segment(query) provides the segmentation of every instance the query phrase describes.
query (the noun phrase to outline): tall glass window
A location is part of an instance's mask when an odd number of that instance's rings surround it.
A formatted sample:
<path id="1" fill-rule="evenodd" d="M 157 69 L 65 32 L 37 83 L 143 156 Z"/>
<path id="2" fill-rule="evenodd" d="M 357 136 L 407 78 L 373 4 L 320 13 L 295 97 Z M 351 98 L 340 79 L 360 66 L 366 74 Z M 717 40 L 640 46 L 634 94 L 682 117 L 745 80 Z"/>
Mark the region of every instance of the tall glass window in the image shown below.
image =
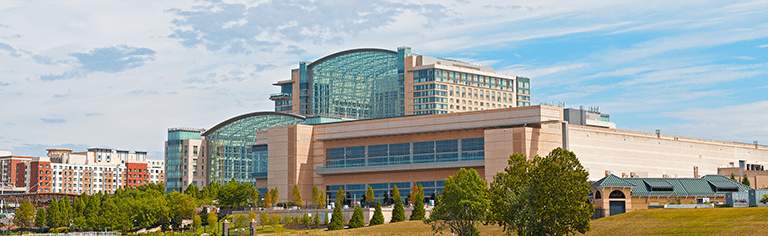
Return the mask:
<path id="1" fill-rule="evenodd" d="M 208 140 L 210 149 L 208 149 L 210 160 L 208 171 L 211 181 L 218 181 L 223 184 L 227 183 L 233 178 L 242 183 L 251 183 L 255 184 L 257 178 L 265 178 L 267 171 L 267 146 L 255 146 L 257 138 L 257 131 L 265 130 L 273 126 L 300 124 L 304 122 L 304 118 L 300 116 L 264 112 L 266 113 L 258 113 L 233 120 L 224 121 L 224 125 L 206 132 L 206 140 Z"/>
<path id="2" fill-rule="evenodd" d="M 341 148 L 332 148 L 326 149 L 327 156 L 325 168 L 339 168 L 365 166 L 393 165 L 423 163 L 480 160 L 484 159 L 484 138 L 479 138 L 459 139 L 417 142 L 411 143 L 403 143 L 384 145 L 360 146 Z"/>
<path id="3" fill-rule="evenodd" d="M 377 118 L 401 116 L 404 114 L 404 108 L 398 97 L 400 87 L 397 63 L 397 53 L 375 50 L 369 51 L 365 50 L 347 53 L 325 59 L 316 64 L 311 64 L 308 69 L 311 77 L 312 101 L 312 114 L 352 118 Z"/>

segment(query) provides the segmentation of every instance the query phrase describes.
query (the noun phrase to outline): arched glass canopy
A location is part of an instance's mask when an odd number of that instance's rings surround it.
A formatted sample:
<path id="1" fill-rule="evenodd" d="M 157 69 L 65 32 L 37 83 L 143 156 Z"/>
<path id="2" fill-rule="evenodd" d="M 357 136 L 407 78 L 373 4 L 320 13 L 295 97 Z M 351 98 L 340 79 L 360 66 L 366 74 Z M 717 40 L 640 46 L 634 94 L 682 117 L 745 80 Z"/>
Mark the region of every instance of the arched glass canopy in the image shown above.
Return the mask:
<path id="1" fill-rule="evenodd" d="M 313 114 L 335 117 L 356 118 L 378 118 L 399 116 L 403 115 L 402 93 L 401 89 L 403 82 L 398 73 L 398 57 L 397 52 L 379 49 L 357 49 L 337 53 L 323 58 L 309 65 L 308 70 L 311 81 L 310 87 L 312 96 L 311 107 Z"/>
<path id="2" fill-rule="evenodd" d="M 208 153 L 210 161 L 208 171 L 211 181 L 217 181 L 223 184 L 227 183 L 233 178 L 241 183 L 255 183 L 257 179 L 265 179 L 267 174 L 267 145 L 255 146 L 257 138 L 257 131 L 265 130 L 271 127 L 304 123 L 306 117 L 294 114 L 274 112 L 255 112 L 232 118 L 217 125 L 203 134 L 208 144 Z"/>

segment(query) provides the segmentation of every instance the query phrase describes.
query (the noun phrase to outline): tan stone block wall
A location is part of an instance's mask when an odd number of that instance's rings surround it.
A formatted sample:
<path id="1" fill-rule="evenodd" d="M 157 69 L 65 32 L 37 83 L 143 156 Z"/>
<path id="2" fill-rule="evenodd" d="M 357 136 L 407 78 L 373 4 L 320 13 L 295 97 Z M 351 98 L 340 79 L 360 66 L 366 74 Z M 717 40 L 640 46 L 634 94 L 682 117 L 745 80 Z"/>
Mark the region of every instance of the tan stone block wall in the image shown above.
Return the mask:
<path id="1" fill-rule="evenodd" d="M 489 184 L 493 179 L 493 177 L 496 173 L 503 172 L 508 165 L 509 156 L 514 154 L 513 129 L 509 128 L 503 129 L 484 130 L 485 154 L 485 176 L 480 176 L 485 178 Z"/>
<path id="2" fill-rule="evenodd" d="M 289 130 L 290 126 L 277 126 L 268 128 L 270 136 L 268 144 L 268 172 L 267 187 L 271 189 L 277 187 L 280 194 L 278 201 L 282 202 L 290 200 L 290 189 L 287 187 L 290 179 L 289 170 L 289 161 L 291 157 L 289 155 Z"/>

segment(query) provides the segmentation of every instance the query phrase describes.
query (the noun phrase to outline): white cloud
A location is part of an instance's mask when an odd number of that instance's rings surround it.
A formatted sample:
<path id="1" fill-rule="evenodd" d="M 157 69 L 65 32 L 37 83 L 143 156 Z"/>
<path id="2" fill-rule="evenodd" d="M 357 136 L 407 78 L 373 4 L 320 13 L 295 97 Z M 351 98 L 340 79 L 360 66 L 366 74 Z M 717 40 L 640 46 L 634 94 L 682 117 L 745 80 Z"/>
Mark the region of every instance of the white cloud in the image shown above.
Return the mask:
<path id="1" fill-rule="evenodd" d="M 590 65 L 587 63 L 577 63 L 575 64 L 564 65 L 550 66 L 545 66 L 541 67 L 525 64 L 518 64 L 507 66 L 497 72 L 506 74 L 523 76 L 537 79 L 537 82 L 545 84 L 549 84 L 544 80 L 540 77 L 561 73 L 575 69 L 582 68 Z"/>
<path id="2" fill-rule="evenodd" d="M 759 102 L 714 108 L 691 108 L 680 111 L 660 113 L 662 116 L 676 118 L 683 120 L 692 121 L 689 123 L 682 123 L 667 125 L 665 129 L 684 136 L 694 137 L 709 138 L 724 141 L 748 142 L 757 141 L 762 144 L 768 144 L 768 126 L 765 125 L 765 121 L 768 120 L 768 101 L 759 101 Z"/>
<path id="3" fill-rule="evenodd" d="M 763 48 L 768 47 L 768 44 L 764 45 L 759 45 L 758 48 Z"/>

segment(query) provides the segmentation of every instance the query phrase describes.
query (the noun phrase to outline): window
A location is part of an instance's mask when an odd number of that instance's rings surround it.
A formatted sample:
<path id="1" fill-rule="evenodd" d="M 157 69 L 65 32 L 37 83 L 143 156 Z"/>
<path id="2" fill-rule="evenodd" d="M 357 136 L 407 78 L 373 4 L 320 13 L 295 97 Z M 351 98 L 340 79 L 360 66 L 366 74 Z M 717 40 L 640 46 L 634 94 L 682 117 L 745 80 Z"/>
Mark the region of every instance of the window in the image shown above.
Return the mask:
<path id="1" fill-rule="evenodd" d="M 198 156 L 198 146 L 193 146 L 193 156 Z"/>
<path id="2" fill-rule="evenodd" d="M 610 193 L 609 198 L 621 198 L 621 199 L 625 198 L 625 194 L 621 191 L 619 190 L 615 190 Z"/>

